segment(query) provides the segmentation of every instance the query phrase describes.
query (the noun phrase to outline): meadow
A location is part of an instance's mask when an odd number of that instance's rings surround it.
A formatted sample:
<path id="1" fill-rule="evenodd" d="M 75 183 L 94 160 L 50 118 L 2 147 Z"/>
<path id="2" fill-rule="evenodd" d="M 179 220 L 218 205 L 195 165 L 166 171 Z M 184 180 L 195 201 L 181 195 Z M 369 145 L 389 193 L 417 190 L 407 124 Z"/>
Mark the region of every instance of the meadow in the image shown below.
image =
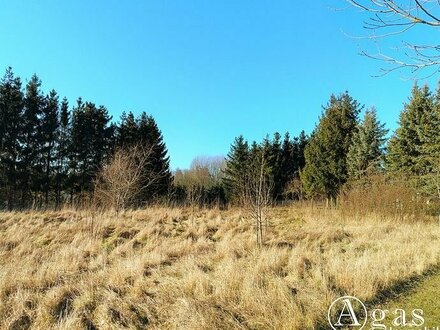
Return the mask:
<path id="1" fill-rule="evenodd" d="M 435 267 L 440 262 L 440 227 L 437 222 L 402 220 L 371 214 L 360 216 L 344 214 L 340 211 L 307 206 L 299 207 L 292 206 L 270 209 L 262 249 L 257 248 L 253 223 L 240 208 L 223 211 L 155 208 L 121 212 L 105 212 L 64 210 L 56 212 L 6 212 L 0 214 L 0 329 L 7 329 L 303 329 L 326 328 L 326 314 L 330 302 L 344 294 L 354 295 L 365 301 L 374 301 L 388 289 Z"/>

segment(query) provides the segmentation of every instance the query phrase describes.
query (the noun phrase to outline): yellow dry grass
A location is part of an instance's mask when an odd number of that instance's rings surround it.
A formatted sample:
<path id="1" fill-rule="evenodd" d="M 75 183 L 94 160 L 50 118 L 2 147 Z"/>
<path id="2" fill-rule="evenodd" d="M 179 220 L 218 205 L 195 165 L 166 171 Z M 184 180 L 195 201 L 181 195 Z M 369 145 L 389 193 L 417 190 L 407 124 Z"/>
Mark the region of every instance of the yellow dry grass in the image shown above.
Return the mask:
<path id="1" fill-rule="evenodd" d="M 0 213 L 0 329 L 183 329 L 311 329 L 319 327 L 325 319 L 330 301 L 346 293 L 368 301 L 398 281 L 423 272 L 440 262 L 440 227 L 435 223 L 401 223 L 374 216 L 352 219 L 335 211 L 291 207 L 272 209 L 270 225 L 266 233 L 266 245 L 261 251 L 256 247 L 253 223 L 239 210 L 223 211 L 200 211 L 193 217 L 188 209 L 155 209 L 100 214 L 84 211 Z"/>

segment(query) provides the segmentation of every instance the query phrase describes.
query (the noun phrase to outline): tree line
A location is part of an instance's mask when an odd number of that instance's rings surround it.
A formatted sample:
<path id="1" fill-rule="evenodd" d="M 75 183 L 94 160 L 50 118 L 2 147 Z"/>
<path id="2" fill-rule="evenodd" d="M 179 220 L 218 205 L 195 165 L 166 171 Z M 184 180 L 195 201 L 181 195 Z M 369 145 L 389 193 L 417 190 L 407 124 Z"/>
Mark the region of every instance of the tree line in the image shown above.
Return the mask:
<path id="1" fill-rule="evenodd" d="M 229 204 L 242 205 L 251 197 L 263 200 L 250 191 L 251 187 L 265 193 L 264 200 L 279 203 L 286 200 L 317 199 L 336 200 L 343 189 L 359 183 L 363 184 L 373 175 L 378 174 L 403 178 L 421 196 L 440 198 L 440 90 L 433 92 L 426 86 L 414 86 L 408 101 L 401 111 L 398 127 L 388 140 L 388 130 L 379 120 L 375 109 L 366 109 L 347 92 L 331 96 L 311 134 L 307 136 L 304 131 L 293 137 L 289 133 L 267 136 L 260 142 L 249 142 L 241 135 L 234 139 L 227 157 L 197 157 L 189 169 L 170 172 L 168 153 L 162 134 L 153 117 L 143 112 L 137 117 L 131 112 L 123 113 L 118 123 L 113 122 L 106 108 L 78 98 L 73 107 L 53 89 L 47 94 L 42 92 L 40 79 L 35 75 L 24 85 L 9 67 L 0 82 L 0 207 L 5 209 L 36 207 L 59 207 L 66 203 L 74 205 L 93 200 L 97 190 L 109 197 L 108 189 L 114 191 L 112 198 L 121 207 L 138 207 L 153 202 L 164 202 L 169 205 L 224 206 Z"/>
<path id="2" fill-rule="evenodd" d="M 219 206 L 223 207 L 229 204 L 242 205 L 245 191 L 249 186 L 251 177 L 255 175 L 263 154 L 264 156 L 264 176 L 270 178 L 269 182 L 274 185 L 270 190 L 270 198 L 275 202 L 280 202 L 287 199 L 297 199 L 301 197 L 301 191 L 295 189 L 295 179 L 299 181 L 299 172 L 305 165 L 304 149 L 307 144 L 308 138 L 303 130 L 298 136 L 292 138 L 288 132 L 282 137 L 280 133 L 275 133 L 272 138 L 268 136 L 260 142 L 254 141 L 250 143 L 241 135 L 235 139 L 226 158 L 221 156 L 213 157 L 196 157 L 188 170 L 176 170 L 174 177 L 174 200 L 180 204 L 186 204 L 206 206 Z"/>
<path id="3" fill-rule="evenodd" d="M 134 144 L 148 146 L 151 150 L 147 173 L 161 172 L 160 179 L 139 197 L 138 204 L 145 203 L 165 195 L 172 183 L 172 179 L 166 147 L 161 133 L 153 117 L 143 113 L 137 118 L 131 113 L 121 115 L 119 124 L 113 123 L 106 107 L 97 105 L 79 98 L 71 108 L 66 98 L 61 99 L 56 91 L 52 90 L 47 94 L 42 93 L 41 80 L 34 74 L 24 86 L 20 78 L 15 76 L 11 68 L 8 68 L 0 82 L 0 206 L 6 209 L 36 207 L 59 207 L 66 202 L 79 203 L 91 198 L 94 188 L 97 175 L 105 163 L 109 161 L 116 150 L 120 148 L 127 148 Z"/>
<path id="4" fill-rule="evenodd" d="M 408 101 L 401 110 L 398 127 L 388 140 L 387 136 L 389 131 L 380 121 L 374 108 L 365 110 L 363 118 L 359 117 L 365 108 L 347 92 L 331 96 L 329 101 L 324 107 L 320 118 L 309 138 L 302 133 L 290 143 L 287 134 L 282 145 L 277 133 L 272 141 L 266 139 L 260 144 L 253 143 L 250 147 L 242 136 L 236 138 L 227 157 L 224 184 L 231 199 L 240 204 L 240 196 L 244 196 L 247 172 L 253 162 L 261 162 L 261 157 L 256 155 L 264 150 L 267 159 L 265 166 L 270 179 L 273 200 L 306 198 L 311 199 L 323 199 L 329 202 L 335 201 L 343 190 L 359 184 L 366 184 L 373 175 L 383 175 L 390 182 L 397 177 L 416 192 L 417 196 L 440 199 L 440 89 L 433 93 L 426 85 L 422 87 L 415 85 L 412 90 Z"/>

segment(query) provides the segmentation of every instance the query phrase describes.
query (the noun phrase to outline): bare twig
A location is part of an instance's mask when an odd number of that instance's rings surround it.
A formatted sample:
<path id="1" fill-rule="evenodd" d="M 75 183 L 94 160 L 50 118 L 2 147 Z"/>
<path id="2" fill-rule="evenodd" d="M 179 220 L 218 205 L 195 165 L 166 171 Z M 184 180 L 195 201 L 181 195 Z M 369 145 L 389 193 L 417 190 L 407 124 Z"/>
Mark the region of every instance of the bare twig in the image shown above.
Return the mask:
<path id="1" fill-rule="evenodd" d="M 418 26 L 426 26 L 432 29 L 440 28 L 440 1 L 436 0 L 413 0 L 409 1 L 383 0 L 345 0 L 351 5 L 371 15 L 364 25 L 364 29 L 375 32 L 371 35 L 363 36 L 362 38 L 375 40 L 403 35 L 405 32 Z M 397 48 L 397 50 L 404 50 L 396 55 L 390 55 L 380 52 L 373 54 L 362 50 L 361 55 L 374 59 L 382 61 L 388 65 L 386 68 L 382 68 L 380 76 L 384 75 L 399 69 L 409 69 L 413 76 L 422 71 L 432 70 L 425 78 L 437 74 L 440 70 L 440 44 L 429 45 L 416 43 L 407 41 L 402 41 L 403 47 Z M 378 33 L 375 31 L 383 31 Z"/>
<path id="2" fill-rule="evenodd" d="M 272 196 L 271 194 L 273 186 L 273 182 L 270 176 L 266 173 L 267 169 L 266 151 L 263 147 L 258 156 L 259 159 L 254 160 L 254 162 L 249 168 L 244 189 L 244 206 L 248 209 L 251 216 L 255 222 L 257 242 L 258 248 L 262 248 L 264 242 L 263 235 L 263 226 L 265 222 L 267 227 L 266 211 L 267 207 L 272 203 Z"/>
<path id="3" fill-rule="evenodd" d="M 110 162 L 105 165 L 100 173 L 96 182 L 95 194 L 100 202 L 108 204 L 107 206 L 115 208 L 117 212 L 132 205 L 136 200 L 140 193 L 153 185 L 167 174 L 164 172 L 155 172 L 152 168 L 152 161 L 153 147 L 146 147 L 137 145 L 125 150 L 121 148 L 115 152 Z"/>

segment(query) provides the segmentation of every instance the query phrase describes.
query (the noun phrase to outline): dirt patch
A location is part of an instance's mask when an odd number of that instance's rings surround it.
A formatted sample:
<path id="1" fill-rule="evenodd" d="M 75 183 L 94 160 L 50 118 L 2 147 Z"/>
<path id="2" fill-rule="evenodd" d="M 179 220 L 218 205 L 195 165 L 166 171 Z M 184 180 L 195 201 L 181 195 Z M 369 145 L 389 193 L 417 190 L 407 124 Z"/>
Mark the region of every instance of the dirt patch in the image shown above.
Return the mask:
<path id="1" fill-rule="evenodd" d="M 59 321 L 66 317 L 71 313 L 73 305 L 74 298 L 74 294 L 69 292 L 63 295 L 58 303 L 57 303 L 52 312 L 53 317 L 58 321 Z"/>
<path id="2" fill-rule="evenodd" d="M 17 319 L 9 326 L 9 330 L 25 330 L 30 329 L 32 322 L 31 318 L 27 314 L 23 314 Z"/>

